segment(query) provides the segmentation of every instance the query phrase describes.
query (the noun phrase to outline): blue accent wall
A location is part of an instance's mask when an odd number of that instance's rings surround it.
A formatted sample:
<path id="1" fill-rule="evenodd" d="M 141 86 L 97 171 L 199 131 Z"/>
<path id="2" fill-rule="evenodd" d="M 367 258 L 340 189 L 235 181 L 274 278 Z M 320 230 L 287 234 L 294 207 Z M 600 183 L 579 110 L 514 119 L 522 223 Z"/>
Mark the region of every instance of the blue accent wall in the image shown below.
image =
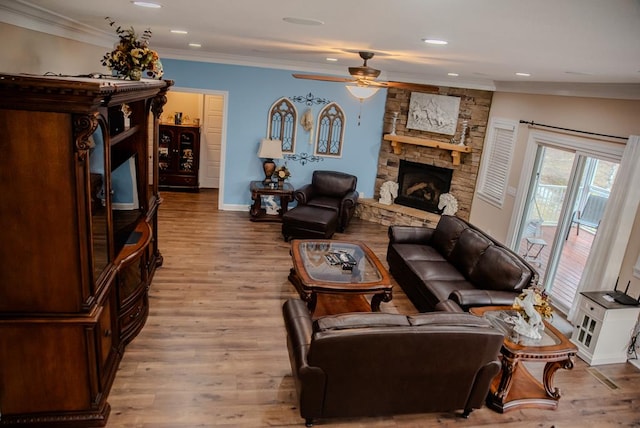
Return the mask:
<path id="1" fill-rule="evenodd" d="M 310 93 L 315 97 L 328 99 L 339 104 L 345 113 L 346 122 L 342 158 L 324 157 L 323 161 L 303 164 L 288 160 L 287 165 L 291 172 L 290 183 L 296 188 L 310 181 L 312 172 L 317 169 L 342 171 L 358 176 L 357 190 L 364 193 L 369 198 L 373 196 L 379 150 L 383 133 L 383 120 L 387 90 L 383 89 L 362 103 L 348 92 L 344 84 L 297 79 L 292 77 L 292 71 L 253 67 L 168 59 L 162 59 L 165 73 L 163 78 L 174 80 L 177 88 L 185 88 L 224 91 L 228 93 L 226 148 L 224 187 L 224 205 L 250 205 L 249 181 L 263 179 L 262 160 L 256 157 L 260 140 L 266 137 L 269 109 L 276 100 L 282 97 L 305 96 Z M 313 154 L 313 146 L 308 144 L 309 134 L 303 130 L 299 123 L 300 118 L 308 106 L 303 103 L 293 102 L 298 111 L 296 153 Z M 317 130 L 317 115 L 324 105 L 313 105 L 314 126 Z M 276 160 L 279 166 L 285 160 Z M 358 114 L 362 117 L 358 126 Z"/>

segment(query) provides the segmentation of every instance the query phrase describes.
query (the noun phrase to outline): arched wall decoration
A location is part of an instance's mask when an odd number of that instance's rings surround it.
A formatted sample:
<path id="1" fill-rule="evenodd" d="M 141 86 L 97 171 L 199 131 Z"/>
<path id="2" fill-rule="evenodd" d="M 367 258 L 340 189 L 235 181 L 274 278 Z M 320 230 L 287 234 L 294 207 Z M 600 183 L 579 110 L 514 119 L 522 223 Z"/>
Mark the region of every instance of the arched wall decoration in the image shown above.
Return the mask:
<path id="1" fill-rule="evenodd" d="M 344 134 L 344 130 L 346 121 L 344 112 L 337 103 L 333 102 L 323 108 L 319 113 L 317 123 L 318 128 L 316 136 L 315 154 L 321 156 L 341 157 Z"/>
<path id="2" fill-rule="evenodd" d="M 273 104 L 269 110 L 267 138 L 276 139 L 282 141 L 282 153 L 295 153 L 296 131 L 298 116 L 297 110 L 293 104 L 286 98 L 282 97 Z"/>

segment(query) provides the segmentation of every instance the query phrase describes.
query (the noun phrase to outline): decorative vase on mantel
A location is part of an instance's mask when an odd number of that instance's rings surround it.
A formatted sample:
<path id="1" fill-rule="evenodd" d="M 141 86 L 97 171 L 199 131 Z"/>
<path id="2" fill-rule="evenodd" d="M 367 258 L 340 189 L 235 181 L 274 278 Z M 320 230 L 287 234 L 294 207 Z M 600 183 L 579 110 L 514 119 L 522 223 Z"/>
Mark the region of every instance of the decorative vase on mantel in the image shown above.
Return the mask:
<path id="1" fill-rule="evenodd" d="M 283 179 L 278 179 L 277 184 L 278 182 L 278 187 L 279 189 L 283 189 L 284 187 L 285 180 Z"/>

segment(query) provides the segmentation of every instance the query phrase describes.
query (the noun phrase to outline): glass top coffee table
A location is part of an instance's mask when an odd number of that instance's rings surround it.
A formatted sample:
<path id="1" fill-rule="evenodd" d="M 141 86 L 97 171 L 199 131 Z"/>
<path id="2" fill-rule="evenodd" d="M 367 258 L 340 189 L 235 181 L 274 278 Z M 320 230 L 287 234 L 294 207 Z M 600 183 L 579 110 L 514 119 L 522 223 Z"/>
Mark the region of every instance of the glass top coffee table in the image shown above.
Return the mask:
<path id="1" fill-rule="evenodd" d="M 290 271 L 289 279 L 292 283 L 314 316 L 348 312 L 379 311 L 381 302 L 389 302 L 392 298 L 392 282 L 389 274 L 378 258 L 364 243 L 357 241 L 313 240 L 294 240 L 290 241 L 293 267 Z M 372 295 L 370 305 L 364 295 Z"/>
<path id="2" fill-rule="evenodd" d="M 516 408 L 525 407 L 556 409 L 560 398 L 560 390 L 553 387 L 553 379 L 556 372 L 559 368 L 569 369 L 573 368 L 573 358 L 577 352 L 576 346 L 566 337 L 548 322 L 544 321 L 544 329 L 541 339 L 536 340 L 527 338 L 516 333 L 508 321 L 508 317 L 514 314 L 509 306 L 471 307 L 470 313 L 486 318 L 495 327 L 501 330 L 506 335 L 501 350 L 502 369 L 500 374 L 494 378 L 487 401 L 489 407 L 502 413 Z M 523 361 L 536 361 L 545 363 L 541 382 L 534 377 L 521 362 Z"/>

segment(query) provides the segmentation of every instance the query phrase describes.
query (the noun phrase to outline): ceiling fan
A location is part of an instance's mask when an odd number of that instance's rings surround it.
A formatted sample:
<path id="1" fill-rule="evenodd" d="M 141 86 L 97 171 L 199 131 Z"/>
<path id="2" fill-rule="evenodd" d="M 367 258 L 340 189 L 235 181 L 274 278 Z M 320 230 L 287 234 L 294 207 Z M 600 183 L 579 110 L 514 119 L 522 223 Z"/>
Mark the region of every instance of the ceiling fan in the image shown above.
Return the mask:
<path id="1" fill-rule="evenodd" d="M 344 83 L 353 83 L 358 86 L 364 87 L 385 88 L 392 87 L 406 89 L 416 89 L 425 91 L 438 89 L 433 86 L 403 82 L 387 81 L 380 81 L 376 80 L 381 71 L 367 65 L 367 61 L 374 57 L 374 52 L 360 51 L 359 55 L 364 61 L 363 65 L 356 67 L 347 67 L 352 78 L 327 75 L 303 74 L 293 74 L 293 78 Z"/>

